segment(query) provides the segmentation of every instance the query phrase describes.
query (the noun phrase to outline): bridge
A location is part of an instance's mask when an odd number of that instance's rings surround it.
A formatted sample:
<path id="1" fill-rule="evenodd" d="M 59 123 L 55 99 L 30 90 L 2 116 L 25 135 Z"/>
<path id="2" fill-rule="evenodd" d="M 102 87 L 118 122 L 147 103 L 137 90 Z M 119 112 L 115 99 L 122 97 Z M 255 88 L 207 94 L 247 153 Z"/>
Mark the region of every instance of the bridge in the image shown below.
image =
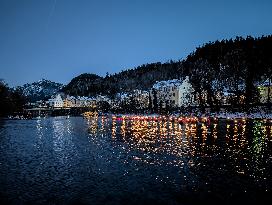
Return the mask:
<path id="1" fill-rule="evenodd" d="M 87 111 L 93 111 L 93 108 L 87 107 L 66 107 L 64 108 L 33 108 L 25 109 L 24 111 L 24 115 L 26 115 L 29 117 L 46 116 L 64 116 L 69 115 L 78 116 Z"/>

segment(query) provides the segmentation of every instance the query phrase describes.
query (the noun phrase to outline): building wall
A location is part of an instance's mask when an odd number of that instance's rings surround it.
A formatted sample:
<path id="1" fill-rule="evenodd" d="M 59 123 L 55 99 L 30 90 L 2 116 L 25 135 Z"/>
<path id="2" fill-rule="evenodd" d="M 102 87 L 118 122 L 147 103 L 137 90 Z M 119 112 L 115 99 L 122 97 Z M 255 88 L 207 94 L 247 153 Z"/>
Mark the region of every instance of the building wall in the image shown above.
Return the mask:
<path id="1" fill-rule="evenodd" d="M 184 106 L 185 107 L 191 105 L 196 105 L 195 99 L 194 96 L 194 91 L 193 87 L 190 83 L 189 81 L 189 77 L 187 76 L 185 80 L 181 83 L 180 84 L 177 80 L 175 83 L 167 83 L 167 80 L 162 82 L 166 82 L 165 84 L 161 83 L 162 86 L 153 86 L 153 87 L 150 91 L 151 98 L 152 102 L 152 106 L 154 107 L 153 102 L 155 97 L 153 91 L 155 88 L 158 103 L 158 107 L 161 103 L 163 108 L 165 108 L 167 103 L 168 103 L 170 107 L 180 107 Z"/>
<path id="2" fill-rule="evenodd" d="M 258 86 L 258 88 L 260 96 L 260 102 L 263 103 L 267 103 L 268 101 L 268 96 L 270 99 L 270 103 L 272 103 L 272 86 Z M 269 97 L 268 95 L 269 92 Z"/>
<path id="3" fill-rule="evenodd" d="M 180 103 L 180 99 L 179 86 L 170 86 L 168 87 L 160 87 L 159 89 L 155 89 L 156 91 L 156 95 L 158 106 L 161 104 L 164 109 L 167 105 L 167 104 L 172 107 L 178 107 Z M 151 102 L 153 107 L 154 107 L 153 102 L 155 97 L 152 89 L 151 88 L 150 93 L 152 102 Z"/>
<path id="4" fill-rule="evenodd" d="M 179 96 L 180 100 L 179 103 L 179 107 L 183 106 L 185 107 L 189 106 L 193 106 L 196 105 L 195 99 L 194 96 L 194 91 L 193 87 L 189 81 L 189 77 L 187 76 L 185 80 L 182 83 L 179 90 Z"/>
<path id="5" fill-rule="evenodd" d="M 60 108 L 64 106 L 63 100 L 62 99 L 60 95 L 59 94 L 54 98 L 52 98 L 48 100 L 49 106 L 57 108 Z"/>

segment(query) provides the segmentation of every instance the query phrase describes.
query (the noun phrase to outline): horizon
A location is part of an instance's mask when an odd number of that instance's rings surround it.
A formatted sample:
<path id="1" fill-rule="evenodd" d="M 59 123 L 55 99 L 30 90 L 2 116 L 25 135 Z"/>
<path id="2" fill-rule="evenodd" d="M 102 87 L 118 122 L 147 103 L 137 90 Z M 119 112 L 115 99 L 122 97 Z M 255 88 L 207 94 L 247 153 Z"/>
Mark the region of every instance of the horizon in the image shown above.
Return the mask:
<path id="1" fill-rule="evenodd" d="M 0 76 L 9 86 L 14 87 L 44 79 L 63 84 L 69 83 L 72 78 L 84 73 L 93 73 L 103 77 L 108 73 L 113 74 L 145 64 L 159 62 L 164 63 L 170 60 L 176 61 L 184 59 L 198 47 L 212 41 L 234 38 L 238 36 L 244 37 L 249 36 L 256 38 L 272 34 L 272 26 L 269 22 L 272 17 L 272 2 L 264 0 L 262 2 L 253 0 L 249 1 L 216 1 L 212 0 L 208 2 L 196 1 L 187 2 L 181 1 L 145 1 L 130 2 L 126 1 L 67 1 L 57 0 L 39 1 L 29 0 L 24 2 L 16 0 L 11 1 L 1 0 L 0 5 L 1 46 L 0 51 Z"/>

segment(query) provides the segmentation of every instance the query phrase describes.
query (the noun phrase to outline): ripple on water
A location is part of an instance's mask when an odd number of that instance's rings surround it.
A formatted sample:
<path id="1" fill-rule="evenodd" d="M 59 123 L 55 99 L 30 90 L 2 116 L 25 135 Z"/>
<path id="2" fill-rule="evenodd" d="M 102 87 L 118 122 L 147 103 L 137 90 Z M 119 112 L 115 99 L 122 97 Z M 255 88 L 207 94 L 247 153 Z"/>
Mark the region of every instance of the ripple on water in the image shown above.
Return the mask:
<path id="1" fill-rule="evenodd" d="M 209 202 L 218 201 L 225 202 L 239 199 L 250 202 L 255 202 L 261 198 L 271 200 L 272 177 L 271 122 L 258 120 L 250 121 L 235 120 L 231 121 L 194 121 L 182 123 L 174 119 L 155 120 L 136 118 L 116 118 L 95 116 L 87 119 L 79 117 L 56 117 L 34 120 L 9 120 L 2 122 L 0 129 L 1 136 L 0 155 L 0 195 L 2 202 L 16 204 L 21 202 L 39 204 L 65 204 L 69 203 L 96 204 L 103 204 L 109 201 L 113 204 L 126 203 L 139 204 L 147 201 L 151 203 L 174 204 L 205 201 Z"/>

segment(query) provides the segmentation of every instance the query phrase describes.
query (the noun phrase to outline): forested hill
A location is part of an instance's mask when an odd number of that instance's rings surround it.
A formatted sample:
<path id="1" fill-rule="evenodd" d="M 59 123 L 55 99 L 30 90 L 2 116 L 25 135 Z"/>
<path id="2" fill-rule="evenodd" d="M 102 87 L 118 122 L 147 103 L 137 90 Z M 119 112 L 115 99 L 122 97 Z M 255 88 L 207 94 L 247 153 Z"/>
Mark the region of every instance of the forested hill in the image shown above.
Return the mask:
<path id="1" fill-rule="evenodd" d="M 101 88 L 103 80 L 103 78 L 95 74 L 92 74 L 84 73 L 72 79 L 71 82 L 64 87 L 63 90 L 64 91 L 68 94 L 79 96 L 90 96 L 95 95 L 101 92 Z"/>
<path id="2" fill-rule="evenodd" d="M 111 96 L 118 92 L 128 92 L 137 89 L 145 90 L 150 88 L 156 81 L 166 80 L 168 79 L 177 78 L 178 69 L 179 69 L 180 62 L 170 61 L 166 63 L 159 63 L 146 64 L 133 69 L 129 69 L 112 75 L 108 75 L 103 78 L 98 76 L 94 74 L 89 74 L 85 73 L 78 76 L 71 80 L 71 81 L 68 85 L 64 87 L 63 91 L 71 95 L 82 95 L 89 96 L 98 94 L 102 94 Z"/>
<path id="3" fill-rule="evenodd" d="M 227 92 L 237 96 L 236 103 L 240 100 L 241 96 L 244 96 L 244 104 L 247 105 L 257 102 L 258 97 L 258 93 L 256 89 L 256 84 L 272 77 L 272 35 L 264 37 L 256 38 L 249 37 L 245 38 L 238 37 L 234 39 L 212 42 L 208 43 L 201 47 L 196 49 L 196 51 L 189 55 L 186 60 L 182 62 L 181 71 L 183 68 L 190 71 L 191 80 L 196 91 L 199 93 L 204 90 L 208 95 L 208 104 L 213 105 L 218 104 L 215 95 L 220 92 Z"/>
<path id="4" fill-rule="evenodd" d="M 66 93 L 74 95 L 80 95 L 113 94 L 117 92 L 128 91 L 135 89 L 148 89 L 157 81 L 179 78 L 183 78 L 189 74 L 197 93 L 203 90 L 207 91 L 210 103 L 215 103 L 215 93 L 218 91 L 246 95 L 248 101 L 253 100 L 254 94 L 254 83 L 261 81 L 271 76 L 272 54 L 272 35 L 257 38 L 247 37 L 248 38 L 237 37 L 234 39 L 210 42 L 198 48 L 185 59 L 181 61 L 171 61 L 164 63 L 155 63 L 147 64 L 111 75 L 102 78 L 93 74 L 83 74 L 73 79 L 64 89 Z"/>

